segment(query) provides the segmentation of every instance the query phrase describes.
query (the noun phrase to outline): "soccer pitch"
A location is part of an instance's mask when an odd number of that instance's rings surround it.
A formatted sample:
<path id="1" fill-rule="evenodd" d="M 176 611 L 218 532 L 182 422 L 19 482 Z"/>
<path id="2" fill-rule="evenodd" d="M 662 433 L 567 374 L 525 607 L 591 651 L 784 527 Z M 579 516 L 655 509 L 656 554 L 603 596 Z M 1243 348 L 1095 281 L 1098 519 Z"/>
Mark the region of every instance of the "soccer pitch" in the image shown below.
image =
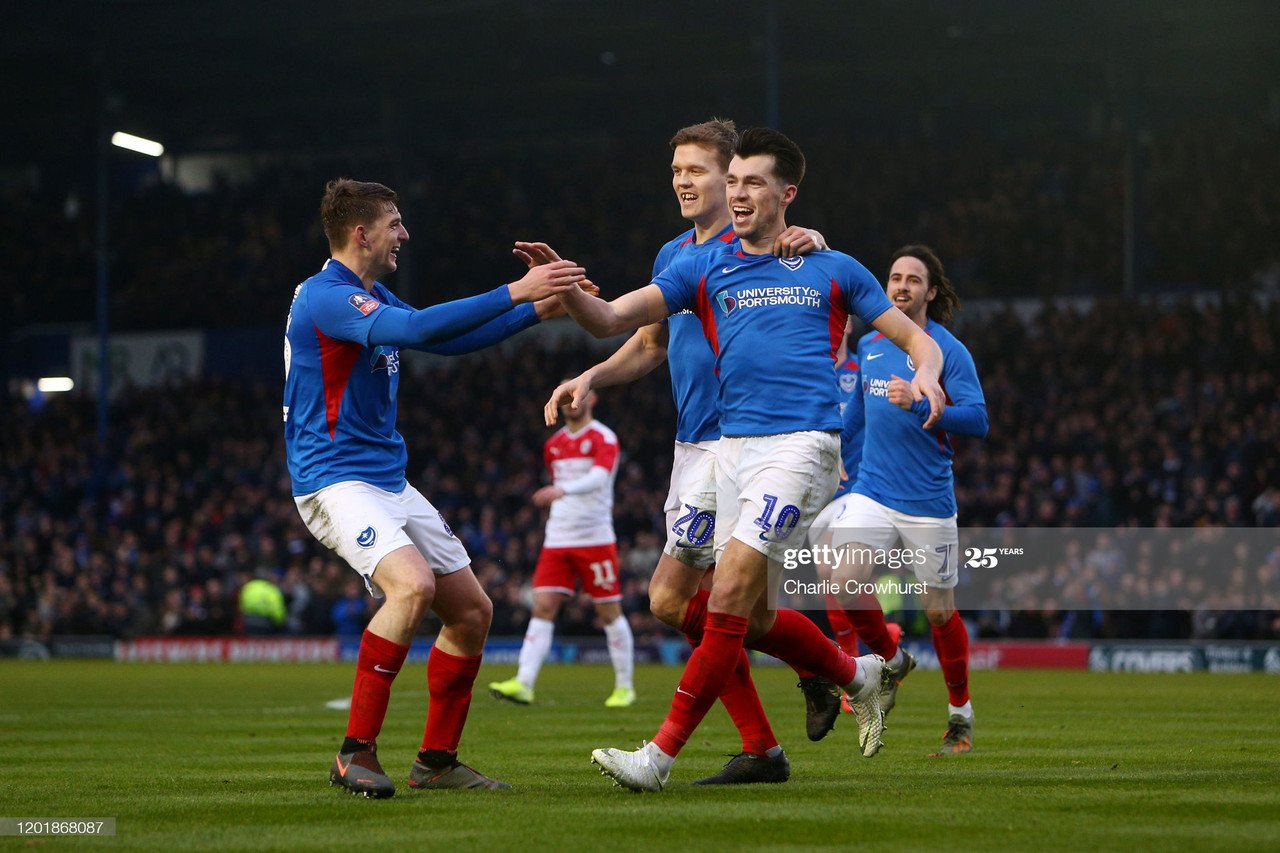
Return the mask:
<path id="1" fill-rule="evenodd" d="M 407 667 L 397 682 L 378 753 L 400 790 L 392 800 L 368 801 L 329 787 L 326 773 L 344 730 L 345 714 L 324 704 L 349 692 L 353 665 L 190 665 L 0 661 L 0 728 L 6 741 L 0 817 L 115 817 L 115 838 L 0 840 L 0 847 L 92 845 L 112 849 L 781 849 L 1165 848 L 1276 849 L 1280 844 L 1280 729 L 1276 725 L 1277 680 L 1273 675 L 1163 675 L 1038 671 L 975 672 L 971 680 L 977 717 L 974 752 L 968 756 L 928 759 L 945 726 L 945 691 L 937 672 L 917 671 L 904 684 L 878 757 L 858 756 L 853 720 L 845 715 L 825 741 L 813 745 L 803 735 L 803 700 L 788 669 L 759 667 L 756 682 L 792 764 L 792 780 L 784 785 L 709 788 L 689 783 L 716 771 L 740 745 L 719 705 L 681 756 L 666 792 L 639 796 L 613 787 L 588 761 L 594 746 L 634 746 L 657 730 L 679 673 L 675 668 L 641 667 L 636 675 L 640 700 L 634 708 L 609 712 L 601 706 L 613 682 L 609 667 L 547 666 L 538 685 L 538 704 L 522 708 L 490 699 L 482 685 L 510 675 L 510 667 L 482 669 L 462 749 L 462 760 L 515 786 L 514 791 L 414 792 L 402 783 L 419 745 L 427 697 L 424 666 Z"/>

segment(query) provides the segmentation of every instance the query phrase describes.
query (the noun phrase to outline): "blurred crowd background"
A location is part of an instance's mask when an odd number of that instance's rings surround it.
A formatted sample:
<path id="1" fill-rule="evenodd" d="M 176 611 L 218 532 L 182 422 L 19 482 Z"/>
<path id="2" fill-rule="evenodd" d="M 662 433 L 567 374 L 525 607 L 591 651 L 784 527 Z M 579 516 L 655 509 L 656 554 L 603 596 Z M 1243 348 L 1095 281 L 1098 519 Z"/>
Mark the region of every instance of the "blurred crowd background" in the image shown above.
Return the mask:
<path id="1" fill-rule="evenodd" d="M 0 460 L 0 637 L 66 634 L 201 635 L 259 629 L 298 634 L 358 634 L 374 605 L 353 572 L 315 542 L 302 525 L 291 499 L 278 412 L 280 388 L 266 383 L 194 382 L 168 388 L 130 391 L 116 402 L 110 467 L 97 469 L 93 401 L 77 394 L 52 396 L 37 410 L 15 395 L 6 399 Z M 960 443 L 955 466 L 961 523 L 966 526 L 1173 526 L 1276 527 L 1280 520 L 1280 389 L 1277 384 L 1280 301 L 1239 300 L 1210 305 L 1104 298 L 1087 310 L 1050 306 L 1028 322 L 1008 308 L 959 326 L 983 378 L 992 423 L 987 441 Z M 557 345 L 539 340 L 429 365 L 401 382 L 400 430 L 410 446 L 409 478 L 440 508 L 473 557 L 475 572 L 496 603 L 493 634 L 522 634 L 530 607 L 529 581 L 541 542 L 543 516 L 528 499 L 546 477 L 540 448 L 551 431 L 542 425 L 540 407 L 558 378 L 584 368 L 608 351 L 570 335 Z M 1118 613 L 1071 594 L 1068 582 L 1095 554 L 1062 555 L 1069 574 L 1039 578 L 1026 610 L 970 613 L 974 630 L 988 636 L 1280 637 L 1280 550 L 1239 556 L 1223 548 L 1220 589 L 1171 591 L 1159 612 Z M 639 637 L 655 639 L 666 632 L 647 613 L 646 585 L 663 541 L 661 511 L 669 473 L 674 414 L 664 370 L 636 384 L 603 392 L 596 416 L 617 431 L 623 450 L 614 509 L 627 612 Z M 257 578 L 280 589 L 281 611 L 269 624 L 246 625 L 238 609 L 240 589 Z M 593 611 L 585 599 L 562 610 L 561 633 L 592 633 Z"/>

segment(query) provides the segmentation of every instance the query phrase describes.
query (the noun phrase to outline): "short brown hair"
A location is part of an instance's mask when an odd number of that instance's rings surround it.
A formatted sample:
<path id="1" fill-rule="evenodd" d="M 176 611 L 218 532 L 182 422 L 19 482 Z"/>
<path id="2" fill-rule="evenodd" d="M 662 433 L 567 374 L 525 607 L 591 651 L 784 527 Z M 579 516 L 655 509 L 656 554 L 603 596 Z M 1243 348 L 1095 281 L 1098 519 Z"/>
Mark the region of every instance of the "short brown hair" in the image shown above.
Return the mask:
<path id="1" fill-rule="evenodd" d="M 778 131 L 768 128 L 758 127 L 742 132 L 735 150 L 736 155 L 743 158 L 760 155 L 772 155 L 775 161 L 774 175 L 788 184 L 799 185 L 805 174 L 805 158 L 798 145 Z"/>
<path id="2" fill-rule="evenodd" d="M 696 144 L 706 148 L 716 154 L 722 168 L 726 169 L 734 153 L 738 140 L 736 126 L 733 120 L 714 118 L 708 121 L 682 128 L 670 139 L 670 146 L 673 150 L 680 145 L 689 144 Z"/>
<path id="3" fill-rule="evenodd" d="M 327 183 L 320 207 L 320 215 L 324 231 L 332 250 L 344 249 L 348 239 L 349 229 L 356 225 L 371 225 L 391 206 L 398 206 L 399 200 L 396 192 L 379 183 L 357 181 L 347 178 L 338 178 Z"/>
<path id="4" fill-rule="evenodd" d="M 928 317 L 943 325 L 949 324 L 955 312 L 961 309 L 960 298 L 945 272 L 942 262 L 930 247 L 922 244 L 911 244 L 898 249 L 890 259 L 890 269 L 899 258 L 912 257 L 925 265 L 928 276 L 926 294 L 928 288 L 936 288 L 935 298 L 928 303 L 927 312 Z"/>

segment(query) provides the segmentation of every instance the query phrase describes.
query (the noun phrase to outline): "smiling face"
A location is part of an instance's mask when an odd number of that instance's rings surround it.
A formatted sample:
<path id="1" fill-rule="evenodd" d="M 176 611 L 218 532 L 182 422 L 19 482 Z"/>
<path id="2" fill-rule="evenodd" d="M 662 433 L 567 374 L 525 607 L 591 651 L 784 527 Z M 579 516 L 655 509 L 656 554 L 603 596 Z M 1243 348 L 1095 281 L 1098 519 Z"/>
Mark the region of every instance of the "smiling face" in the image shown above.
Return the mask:
<path id="1" fill-rule="evenodd" d="M 695 143 L 685 143 L 675 147 L 671 166 L 672 176 L 672 185 L 679 203 L 682 217 L 707 229 L 727 217 L 725 198 L 725 172 L 716 153 L 708 147 Z"/>
<path id="2" fill-rule="evenodd" d="M 885 290 L 886 294 L 897 308 L 903 311 L 908 317 L 921 326 L 925 324 L 929 302 L 936 296 L 937 288 L 929 284 L 928 270 L 922 261 L 912 256 L 904 256 L 896 260 L 891 268 Z"/>
<path id="3" fill-rule="evenodd" d="M 408 233 L 402 222 L 400 213 L 395 205 L 389 203 L 382 214 L 369 226 L 357 226 L 357 232 L 363 230 L 363 234 L 357 234 L 362 240 L 362 246 L 367 258 L 369 274 L 376 279 L 397 270 L 398 254 L 401 244 L 409 239 Z"/>
<path id="4" fill-rule="evenodd" d="M 760 154 L 746 157 L 735 156 L 730 163 L 726 180 L 726 194 L 735 233 L 744 243 L 757 250 L 765 243 L 770 243 L 776 235 L 785 229 L 784 211 L 787 205 L 795 198 L 796 186 L 785 183 L 775 175 L 775 160 L 772 154 Z"/>

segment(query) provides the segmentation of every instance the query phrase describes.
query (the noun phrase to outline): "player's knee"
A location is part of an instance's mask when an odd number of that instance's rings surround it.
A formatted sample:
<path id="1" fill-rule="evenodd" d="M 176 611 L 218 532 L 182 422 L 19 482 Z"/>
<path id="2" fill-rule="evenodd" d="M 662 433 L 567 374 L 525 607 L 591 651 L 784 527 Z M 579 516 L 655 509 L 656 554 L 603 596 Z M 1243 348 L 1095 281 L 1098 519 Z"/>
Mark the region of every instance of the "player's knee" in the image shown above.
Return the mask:
<path id="1" fill-rule="evenodd" d="M 431 607 L 435 592 L 435 581 L 430 571 L 401 578 L 394 586 L 385 590 L 388 599 L 411 611 L 414 616 L 420 621 Z"/>
<path id="2" fill-rule="evenodd" d="M 559 601 L 555 599 L 544 599 L 540 597 L 535 597 L 532 610 L 532 617 L 550 621 L 554 621 L 558 613 L 559 605 Z"/>
<path id="3" fill-rule="evenodd" d="M 650 603 L 650 610 L 655 617 L 665 624 L 678 629 L 682 623 L 689 600 L 667 585 L 651 584 L 649 591 Z"/>

